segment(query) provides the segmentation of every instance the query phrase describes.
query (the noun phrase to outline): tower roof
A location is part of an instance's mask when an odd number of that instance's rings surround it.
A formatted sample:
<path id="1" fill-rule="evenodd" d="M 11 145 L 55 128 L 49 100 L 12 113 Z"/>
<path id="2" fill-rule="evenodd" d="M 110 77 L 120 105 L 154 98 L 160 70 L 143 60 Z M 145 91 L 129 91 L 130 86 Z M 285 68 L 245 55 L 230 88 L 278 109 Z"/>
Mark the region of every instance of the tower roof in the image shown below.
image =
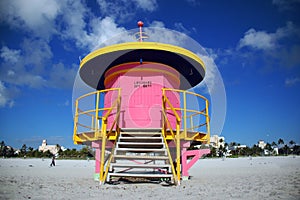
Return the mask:
<path id="1" fill-rule="evenodd" d="M 205 75 L 205 67 L 203 61 L 194 53 L 186 49 L 176 46 L 167 44 L 152 42 L 131 42 L 127 43 L 123 43 L 104 47 L 92 52 L 83 59 L 80 64 L 80 76 L 84 82 L 93 88 L 98 89 L 104 89 L 104 75 L 106 71 L 112 67 L 123 63 L 134 62 L 140 62 L 141 59 L 146 62 L 153 62 L 165 64 L 172 67 L 177 70 L 180 74 L 181 83 L 180 88 L 183 89 L 188 89 L 195 86 L 202 81 Z"/>

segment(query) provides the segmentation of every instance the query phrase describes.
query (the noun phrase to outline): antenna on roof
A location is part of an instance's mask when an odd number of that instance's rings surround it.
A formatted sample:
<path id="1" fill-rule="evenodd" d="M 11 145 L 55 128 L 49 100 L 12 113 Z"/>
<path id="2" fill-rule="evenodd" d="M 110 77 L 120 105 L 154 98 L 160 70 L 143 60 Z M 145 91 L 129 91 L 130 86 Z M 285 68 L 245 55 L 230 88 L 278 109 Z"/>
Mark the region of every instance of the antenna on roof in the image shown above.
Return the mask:
<path id="1" fill-rule="evenodd" d="M 138 21 L 138 24 L 137 22 L 139 29 L 139 41 L 142 42 L 143 41 L 142 28 L 144 24 L 142 21 Z"/>
<path id="2" fill-rule="evenodd" d="M 144 24 L 142 21 L 138 21 L 137 24 L 139 28 L 139 32 L 135 34 L 135 36 L 139 42 L 143 42 L 143 39 L 145 39 L 149 37 L 146 33 L 142 31 L 142 28 Z"/>

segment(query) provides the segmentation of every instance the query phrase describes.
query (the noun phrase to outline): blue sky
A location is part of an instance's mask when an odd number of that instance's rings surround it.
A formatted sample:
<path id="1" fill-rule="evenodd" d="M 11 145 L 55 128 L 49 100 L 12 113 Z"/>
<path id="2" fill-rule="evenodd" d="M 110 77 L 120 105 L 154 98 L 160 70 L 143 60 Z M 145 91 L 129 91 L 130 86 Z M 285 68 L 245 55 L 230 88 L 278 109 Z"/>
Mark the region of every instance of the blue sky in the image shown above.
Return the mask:
<path id="1" fill-rule="evenodd" d="M 135 28 L 138 20 L 144 21 L 145 26 L 167 28 L 185 33 L 204 47 L 218 67 L 225 85 L 227 100 L 227 114 L 222 134 L 228 142 L 235 141 L 243 144 L 252 145 L 261 139 L 271 142 L 283 138 L 285 142 L 293 140 L 300 144 L 300 19 L 299 14 L 300 0 L 285 1 L 281 0 L 231 0 L 227 1 L 215 0 L 208 1 L 186 0 L 177 1 L 139 0 L 126 0 L 112 1 L 106 0 L 84 1 L 70 0 L 66 1 L 54 0 L 1 0 L 0 6 L 0 139 L 16 148 L 20 148 L 24 143 L 35 148 L 45 139 L 50 143 L 58 143 L 66 147 L 73 148 L 72 88 L 79 65 L 79 59 L 108 39 L 118 33 Z"/>

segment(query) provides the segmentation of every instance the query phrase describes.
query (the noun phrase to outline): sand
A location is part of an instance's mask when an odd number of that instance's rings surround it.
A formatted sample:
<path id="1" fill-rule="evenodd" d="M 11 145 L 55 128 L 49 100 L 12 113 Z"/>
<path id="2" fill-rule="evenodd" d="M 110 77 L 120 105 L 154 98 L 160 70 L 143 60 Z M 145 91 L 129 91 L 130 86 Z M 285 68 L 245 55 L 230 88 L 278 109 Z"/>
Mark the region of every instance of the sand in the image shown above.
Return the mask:
<path id="1" fill-rule="evenodd" d="M 205 199 L 296 199 L 300 200 L 300 157 L 286 156 L 288 157 L 263 157 L 228 159 L 200 159 L 190 170 L 191 179 L 187 181 L 182 181 L 180 186 L 170 186 L 164 183 L 138 183 L 140 184 L 121 183 L 117 185 L 111 185 L 107 184 L 99 186 L 99 183 L 93 180 L 94 160 L 57 160 L 57 165 L 54 167 L 49 167 L 51 159 L 0 159 L 0 199 L 110 199 Z"/>

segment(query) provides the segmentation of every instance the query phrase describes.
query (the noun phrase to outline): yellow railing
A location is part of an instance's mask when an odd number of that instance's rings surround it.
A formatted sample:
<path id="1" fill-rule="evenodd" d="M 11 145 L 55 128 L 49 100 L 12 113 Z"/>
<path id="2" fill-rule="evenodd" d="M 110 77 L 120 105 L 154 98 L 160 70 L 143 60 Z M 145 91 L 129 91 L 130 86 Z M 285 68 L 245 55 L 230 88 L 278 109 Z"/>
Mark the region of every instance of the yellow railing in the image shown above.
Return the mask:
<path id="1" fill-rule="evenodd" d="M 165 94 L 165 92 L 163 89 L 162 104 L 162 112 L 163 114 L 162 119 L 163 123 L 162 124 L 162 133 L 164 140 L 165 145 L 168 153 L 169 162 L 171 166 L 174 180 L 176 185 L 179 185 L 180 183 L 180 139 L 179 135 L 181 118 L 179 116 L 177 112 L 168 99 Z M 176 172 L 175 170 L 172 157 L 171 156 L 166 137 L 166 130 L 168 126 L 173 138 L 174 141 L 176 137 L 176 141 L 173 142 L 176 144 Z M 173 112 L 176 118 L 176 134 L 174 134 L 173 129 L 168 119 L 167 114 L 166 112 L 167 108 L 171 109 Z M 166 127 L 165 125 L 165 121 L 167 125 Z M 168 105 L 169 107 L 166 106 Z"/>
<path id="2" fill-rule="evenodd" d="M 99 178 L 101 184 L 105 181 L 113 154 L 115 146 L 116 140 L 118 138 L 120 131 L 119 125 L 119 121 L 121 101 L 121 88 L 112 88 L 110 89 L 103 90 L 92 92 L 81 96 L 75 101 L 75 105 L 74 128 L 73 139 L 75 144 L 80 144 L 84 142 L 89 141 L 101 140 L 102 144 L 101 147 L 100 170 L 100 174 Z M 107 161 L 106 169 L 104 169 L 105 161 L 105 155 L 106 145 L 108 138 L 114 132 L 114 145 L 110 155 Z M 111 103 L 110 107 L 104 106 L 104 97 L 107 92 L 114 92 L 114 90 L 117 94 L 115 99 Z M 110 127 L 108 131 L 108 119 L 114 110 L 113 122 L 110 122 Z M 93 107 L 90 102 L 95 102 L 96 104 L 93 109 L 89 107 Z M 85 108 L 81 108 L 80 103 L 82 103 Z M 101 102 L 103 105 L 100 109 Z M 92 98 L 92 100 L 88 98 Z M 86 102 L 83 101 L 86 100 Z"/>
<path id="3" fill-rule="evenodd" d="M 174 138 L 175 136 L 173 131 L 176 127 L 171 127 L 171 124 L 167 115 L 167 111 L 172 113 L 176 118 L 180 117 L 180 138 L 186 140 L 194 140 L 199 141 L 205 143 L 209 143 L 210 133 L 210 127 L 209 120 L 210 122 L 209 111 L 209 103 L 208 99 L 203 96 L 193 92 L 181 90 L 166 88 L 162 88 L 163 98 L 163 111 L 162 111 L 164 122 L 162 126 L 169 130 L 168 135 L 165 137 L 170 140 Z M 178 95 L 180 99 L 181 105 L 176 107 L 171 103 L 167 96 L 168 92 L 179 94 Z"/>
<path id="4" fill-rule="evenodd" d="M 209 143 L 210 136 L 209 115 L 208 111 L 209 103 L 206 98 L 198 94 L 188 91 L 174 89 L 164 88 L 162 90 L 162 133 L 167 150 L 175 182 L 180 185 L 180 139 L 189 140 L 200 141 L 204 143 Z M 73 139 L 75 144 L 81 144 L 88 141 L 92 141 L 101 140 L 100 177 L 100 183 L 106 182 L 105 181 L 111 161 L 113 157 L 114 147 L 107 161 L 106 169 L 104 169 L 105 163 L 105 153 L 107 140 L 113 140 L 115 145 L 120 132 L 119 120 L 121 105 L 121 88 L 112 88 L 110 89 L 102 90 L 93 92 L 80 96 L 75 102 L 74 130 Z M 173 164 L 173 160 L 169 149 L 167 140 L 173 140 L 176 147 L 176 171 Z M 168 92 L 174 93 L 176 97 L 180 98 L 181 105 L 175 107 L 172 103 L 173 99 L 171 101 L 168 97 Z M 104 97 L 107 92 L 113 92 L 114 97 L 109 106 L 104 105 Z M 108 120 L 111 115 L 113 115 L 112 119 L 109 123 L 110 127 L 108 127 Z M 173 119 L 172 123 L 169 121 L 171 116 Z M 89 105 L 93 102 L 97 105 Z M 173 123 L 175 118 L 176 124 Z M 192 98 L 194 102 L 190 102 Z"/>
<path id="5" fill-rule="evenodd" d="M 119 127 L 119 119 L 121 100 L 121 88 L 112 88 L 108 89 L 96 91 L 83 95 L 76 99 L 75 104 L 74 127 L 73 138 L 74 144 L 81 144 L 87 141 L 93 141 L 98 140 L 111 135 L 113 131 L 116 135 L 116 131 Z M 116 91 L 116 97 L 109 107 L 101 106 L 101 103 L 104 104 L 104 97 L 107 92 L 113 92 Z M 108 117 L 113 113 L 111 112 L 115 112 L 114 114 L 115 116 L 113 121 L 109 130 L 107 130 L 107 121 Z M 91 102 L 95 102 L 96 105 L 92 105 Z"/>
<path id="6" fill-rule="evenodd" d="M 188 91 L 179 90 L 175 89 L 163 88 L 162 91 L 162 133 L 167 150 L 170 164 L 171 164 L 174 179 L 177 184 L 180 184 L 180 139 L 189 140 L 193 140 L 200 141 L 205 143 L 209 143 L 210 135 L 209 117 L 208 108 L 209 104 L 208 100 L 204 97 L 198 94 Z M 183 104 L 178 107 L 174 107 L 171 102 L 167 96 L 167 92 L 172 92 L 182 97 L 183 101 L 179 101 Z M 172 139 L 176 145 L 176 171 L 175 173 L 173 162 L 168 145 L 167 139 Z M 199 107 L 198 109 L 195 109 L 196 105 L 194 103 L 191 107 L 194 109 L 188 109 L 188 100 L 187 95 L 191 95 L 195 97 L 195 102 Z M 171 112 L 176 119 L 176 127 L 172 126 L 169 118 L 167 112 Z M 204 102 L 202 102 L 204 108 L 200 108 L 199 102 L 199 100 Z M 174 134 L 174 128 L 177 131 Z M 187 121 L 191 122 L 188 125 Z"/>

